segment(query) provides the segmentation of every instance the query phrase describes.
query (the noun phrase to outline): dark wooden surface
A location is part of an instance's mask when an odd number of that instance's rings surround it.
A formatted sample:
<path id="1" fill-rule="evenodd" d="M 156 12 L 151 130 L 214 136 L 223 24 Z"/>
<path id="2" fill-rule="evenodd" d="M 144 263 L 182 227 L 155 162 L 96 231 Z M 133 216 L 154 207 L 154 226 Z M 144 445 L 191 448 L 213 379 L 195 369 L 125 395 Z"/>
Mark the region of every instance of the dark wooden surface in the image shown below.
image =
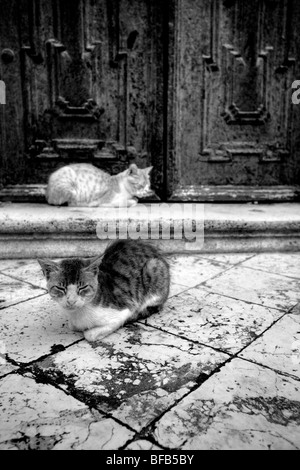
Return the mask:
<path id="1" fill-rule="evenodd" d="M 6 82 L 6 105 L 0 105 L 0 187 L 18 184 L 23 186 L 5 191 L 25 198 L 30 184 L 46 184 L 49 173 L 66 163 L 88 161 L 112 173 L 122 171 L 132 160 L 142 167 L 153 165 L 152 186 L 159 199 L 206 200 L 230 199 L 253 200 L 253 194 L 266 194 L 276 200 L 276 186 L 287 187 L 277 193 L 296 196 L 300 177 L 300 107 L 291 103 L 292 81 L 300 78 L 299 62 L 300 36 L 298 32 L 300 19 L 300 2 L 295 0 L 64 0 L 1 0 L 0 31 L 0 78 Z"/>
<path id="2" fill-rule="evenodd" d="M 195 194 L 191 188 L 203 185 L 213 188 L 208 194 L 224 194 L 224 187 L 239 186 L 249 186 L 249 200 L 254 187 L 300 184 L 300 107 L 291 103 L 292 83 L 300 74 L 299 66 L 300 36 L 299 32 L 300 2 L 296 0 L 220 0 L 181 0 L 174 3 L 172 25 L 169 46 L 171 61 L 169 88 L 171 96 L 169 111 L 169 194 L 174 196 L 180 192 Z M 215 186 L 223 186 L 222 190 L 213 191 Z"/>
<path id="3" fill-rule="evenodd" d="M 0 37 L 0 52 L 9 47 L 14 57 L 8 62 L 0 58 L 0 76 L 7 85 L 7 105 L 1 108 L 0 120 L 2 185 L 13 184 L 36 184 L 45 183 L 49 174 L 56 168 L 69 162 L 88 161 L 112 173 L 121 172 L 133 159 L 141 168 L 154 164 L 153 185 L 158 192 L 162 190 L 163 134 L 163 79 L 162 2 L 154 0 L 149 1 L 111 0 L 1 0 Z"/>

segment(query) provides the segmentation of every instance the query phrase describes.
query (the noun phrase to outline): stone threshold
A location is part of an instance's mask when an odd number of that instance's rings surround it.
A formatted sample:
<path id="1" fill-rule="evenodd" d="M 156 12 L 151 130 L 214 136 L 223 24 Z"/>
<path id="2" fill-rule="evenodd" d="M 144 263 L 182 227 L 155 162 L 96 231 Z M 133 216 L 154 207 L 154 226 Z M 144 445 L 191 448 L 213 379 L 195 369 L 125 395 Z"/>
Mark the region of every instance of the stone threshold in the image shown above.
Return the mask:
<path id="1" fill-rule="evenodd" d="M 119 237 L 139 238 L 139 232 L 143 238 L 148 238 L 165 252 L 176 253 L 260 252 L 277 251 L 300 251 L 300 203 L 248 204 L 219 204 L 215 203 L 193 204 L 139 204 L 134 208 L 117 210 L 105 208 L 87 208 L 55 207 L 42 203 L 16 203 L 2 202 L 0 206 L 0 259 L 17 258 L 90 256 L 99 254 L 109 242 L 103 228 L 107 226 L 110 231 L 108 238 Z"/>

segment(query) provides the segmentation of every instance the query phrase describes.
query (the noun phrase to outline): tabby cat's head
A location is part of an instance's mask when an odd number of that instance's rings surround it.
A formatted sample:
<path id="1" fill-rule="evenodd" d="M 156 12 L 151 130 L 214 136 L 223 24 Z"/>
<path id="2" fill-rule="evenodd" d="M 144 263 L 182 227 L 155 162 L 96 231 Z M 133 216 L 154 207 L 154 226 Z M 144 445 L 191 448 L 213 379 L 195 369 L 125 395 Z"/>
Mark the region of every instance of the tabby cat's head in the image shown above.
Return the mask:
<path id="1" fill-rule="evenodd" d="M 95 259 L 67 259 L 57 262 L 47 259 L 37 259 L 40 265 L 46 278 L 48 291 L 52 299 L 58 303 L 63 308 L 71 311 L 80 309 L 92 302 L 97 292 L 98 284 L 98 270 L 100 262 L 99 256 Z"/>
<path id="2" fill-rule="evenodd" d="M 144 197 L 150 190 L 150 173 L 153 167 L 149 167 L 142 169 L 138 168 L 136 164 L 132 163 L 127 170 L 120 174 L 126 178 L 127 185 L 129 188 L 132 195 L 139 197 Z"/>

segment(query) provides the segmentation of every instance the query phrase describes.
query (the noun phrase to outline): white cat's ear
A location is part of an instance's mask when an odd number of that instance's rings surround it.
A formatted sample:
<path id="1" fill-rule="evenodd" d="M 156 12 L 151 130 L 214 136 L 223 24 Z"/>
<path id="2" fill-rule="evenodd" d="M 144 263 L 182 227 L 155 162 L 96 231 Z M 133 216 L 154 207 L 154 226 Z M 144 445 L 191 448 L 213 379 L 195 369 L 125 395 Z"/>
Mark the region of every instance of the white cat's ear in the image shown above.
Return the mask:
<path id="1" fill-rule="evenodd" d="M 100 256 L 99 256 L 84 260 L 85 266 L 82 271 L 89 272 L 95 275 L 98 273 L 100 264 L 102 259 L 103 254 Z"/>
<path id="2" fill-rule="evenodd" d="M 41 267 L 44 275 L 47 279 L 48 278 L 50 273 L 53 272 L 58 272 L 59 270 L 59 266 L 54 261 L 47 259 L 37 259 L 37 260 Z"/>
<path id="3" fill-rule="evenodd" d="M 148 176 L 151 171 L 152 171 L 153 167 L 154 166 L 149 166 L 151 167 L 148 167 L 142 170 L 147 174 Z"/>
<path id="4" fill-rule="evenodd" d="M 130 164 L 130 165 L 128 169 L 128 174 L 130 175 L 134 175 L 138 174 L 138 168 L 136 164 L 134 163 Z"/>

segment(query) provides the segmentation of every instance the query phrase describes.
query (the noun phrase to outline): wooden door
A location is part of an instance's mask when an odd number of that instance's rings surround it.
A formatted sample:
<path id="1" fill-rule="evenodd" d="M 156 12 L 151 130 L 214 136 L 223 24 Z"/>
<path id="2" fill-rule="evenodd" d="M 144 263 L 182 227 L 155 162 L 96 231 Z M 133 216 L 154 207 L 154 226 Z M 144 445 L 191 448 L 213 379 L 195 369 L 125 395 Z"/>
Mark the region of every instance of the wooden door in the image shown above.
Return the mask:
<path id="1" fill-rule="evenodd" d="M 55 168 L 71 162 L 90 162 L 112 173 L 123 171 L 133 159 L 141 168 L 153 164 L 152 185 L 157 193 L 155 199 L 163 192 L 163 160 L 163 23 L 162 2 L 158 0 L 51 0 L 1 0 L 0 31 L 0 79 L 6 83 L 6 105 L 2 106 L 0 117 L 2 194 L 8 198 L 34 198 L 39 194 L 40 184 L 45 184 L 48 176 Z"/>
<path id="2" fill-rule="evenodd" d="M 298 27 L 300 23 L 300 1 L 293 0 L 1 0 L 0 33 L 0 79 L 6 83 L 6 105 L 0 104 L 0 181 L 2 198 L 36 200 L 50 173 L 59 166 L 76 161 L 88 161 L 112 173 L 121 172 L 133 159 L 141 168 L 153 164 L 152 182 L 155 199 L 207 201 L 289 200 L 297 197 L 300 178 L 300 108 L 291 101 L 292 82 L 300 78 L 299 62 L 300 46 Z"/>
<path id="3" fill-rule="evenodd" d="M 293 81 L 300 77 L 299 63 L 300 47 L 299 35 L 300 13 L 300 2 L 295 0 L 176 0 L 172 2 L 170 40 L 169 121 L 168 192 L 172 200 L 287 200 L 297 198 L 300 179 L 300 108 L 293 104 L 291 98 Z"/>

